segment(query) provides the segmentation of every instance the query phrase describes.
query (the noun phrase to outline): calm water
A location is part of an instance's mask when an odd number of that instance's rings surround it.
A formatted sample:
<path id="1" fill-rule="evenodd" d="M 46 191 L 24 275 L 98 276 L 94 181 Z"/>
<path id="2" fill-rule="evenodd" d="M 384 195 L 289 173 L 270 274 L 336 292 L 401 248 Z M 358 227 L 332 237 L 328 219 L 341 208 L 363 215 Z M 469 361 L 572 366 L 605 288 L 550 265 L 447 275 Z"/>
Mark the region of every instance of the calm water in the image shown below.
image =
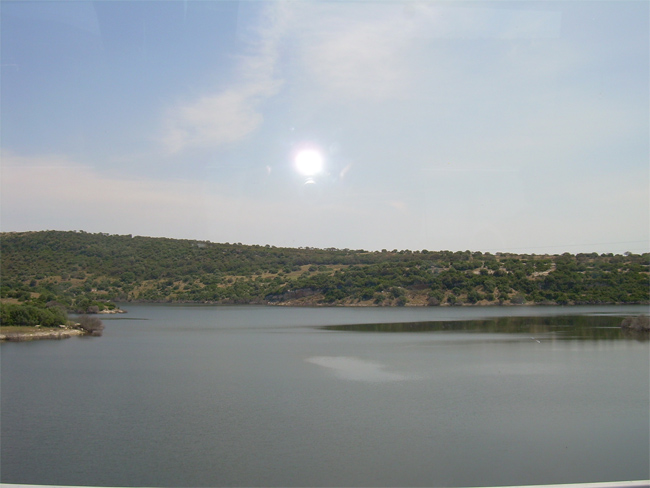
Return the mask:
<path id="1" fill-rule="evenodd" d="M 170 306 L 128 305 L 129 315 L 107 318 L 104 337 L 1 345 L 1 481 L 5 483 L 129 486 L 471 486 L 612 481 L 650 478 L 649 456 L 649 341 L 623 334 L 617 327 L 621 314 L 649 313 L 647 307 L 563 307 L 382 309 Z"/>

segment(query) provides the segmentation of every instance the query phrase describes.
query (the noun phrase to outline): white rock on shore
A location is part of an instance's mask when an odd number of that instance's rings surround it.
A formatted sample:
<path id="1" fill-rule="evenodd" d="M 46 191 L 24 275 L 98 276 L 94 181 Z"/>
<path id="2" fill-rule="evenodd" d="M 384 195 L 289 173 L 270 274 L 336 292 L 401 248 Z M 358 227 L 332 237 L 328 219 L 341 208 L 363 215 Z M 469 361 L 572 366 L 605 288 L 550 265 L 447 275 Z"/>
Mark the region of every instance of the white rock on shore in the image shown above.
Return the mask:
<path id="1" fill-rule="evenodd" d="M 84 330 L 74 329 L 58 330 L 54 329 L 52 330 L 43 330 L 31 332 L 12 332 L 5 334 L 0 334 L 0 341 L 25 341 L 45 339 L 63 339 L 75 336 L 80 336 L 85 334 Z"/>

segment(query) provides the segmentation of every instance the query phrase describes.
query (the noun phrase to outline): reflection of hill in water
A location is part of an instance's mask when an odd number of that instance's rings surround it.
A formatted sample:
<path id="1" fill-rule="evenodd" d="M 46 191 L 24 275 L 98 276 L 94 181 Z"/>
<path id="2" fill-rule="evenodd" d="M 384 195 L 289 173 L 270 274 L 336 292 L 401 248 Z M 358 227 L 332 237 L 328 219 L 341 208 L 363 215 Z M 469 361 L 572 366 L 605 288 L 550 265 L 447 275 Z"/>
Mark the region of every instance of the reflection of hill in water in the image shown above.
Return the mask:
<path id="1" fill-rule="evenodd" d="M 359 324 L 327 326 L 322 328 L 330 330 L 366 332 L 391 332 L 395 333 L 416 332 L 456 332 L 529 334 L 533 336 L 552 336 L 556 339 L 615 340 L 625 339 L 648 340 L 648 333 L 632 334 L 621 331 L 620 324 L 623 318 L 618 316 L 577 315 L 573 316 L 526 317 L 503 317 L 479 320 L 439 321 L 404 323 Z"/>

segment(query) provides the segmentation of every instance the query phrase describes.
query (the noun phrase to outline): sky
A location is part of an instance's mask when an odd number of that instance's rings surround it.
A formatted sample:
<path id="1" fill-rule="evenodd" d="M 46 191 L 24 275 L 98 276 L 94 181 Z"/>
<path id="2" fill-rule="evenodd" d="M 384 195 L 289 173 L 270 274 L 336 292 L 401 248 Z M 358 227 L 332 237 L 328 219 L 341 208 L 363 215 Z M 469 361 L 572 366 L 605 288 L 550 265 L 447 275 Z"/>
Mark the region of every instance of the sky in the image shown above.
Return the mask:
<path id="1" fill-rule="evenodd" d="M 650 248 L 650 155 L 649 1 L 476 2 L 390 1 L 10 1 L 1 1 L 0 225 L 1 231 L 73 230 L 294 247 L 519 252 L 532 254 L 649 252 Z"/>

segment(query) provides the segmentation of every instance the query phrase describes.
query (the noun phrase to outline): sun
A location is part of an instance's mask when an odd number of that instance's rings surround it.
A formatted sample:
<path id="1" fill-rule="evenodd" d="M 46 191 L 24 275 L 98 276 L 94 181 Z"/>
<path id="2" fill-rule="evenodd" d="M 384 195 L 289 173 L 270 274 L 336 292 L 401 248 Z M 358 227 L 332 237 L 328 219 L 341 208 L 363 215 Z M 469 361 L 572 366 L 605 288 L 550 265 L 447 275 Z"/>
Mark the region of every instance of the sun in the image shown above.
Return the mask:
<path id="1" fill-rule="evenodd" d="M 323 163 L 324 163 L 322 154 L 318 151 L 313 149 L 304 149 L 297 153 L 294 161 L 296 170 L 301 174 L 309 177 L 314 176 L 323 170 Z"/>

